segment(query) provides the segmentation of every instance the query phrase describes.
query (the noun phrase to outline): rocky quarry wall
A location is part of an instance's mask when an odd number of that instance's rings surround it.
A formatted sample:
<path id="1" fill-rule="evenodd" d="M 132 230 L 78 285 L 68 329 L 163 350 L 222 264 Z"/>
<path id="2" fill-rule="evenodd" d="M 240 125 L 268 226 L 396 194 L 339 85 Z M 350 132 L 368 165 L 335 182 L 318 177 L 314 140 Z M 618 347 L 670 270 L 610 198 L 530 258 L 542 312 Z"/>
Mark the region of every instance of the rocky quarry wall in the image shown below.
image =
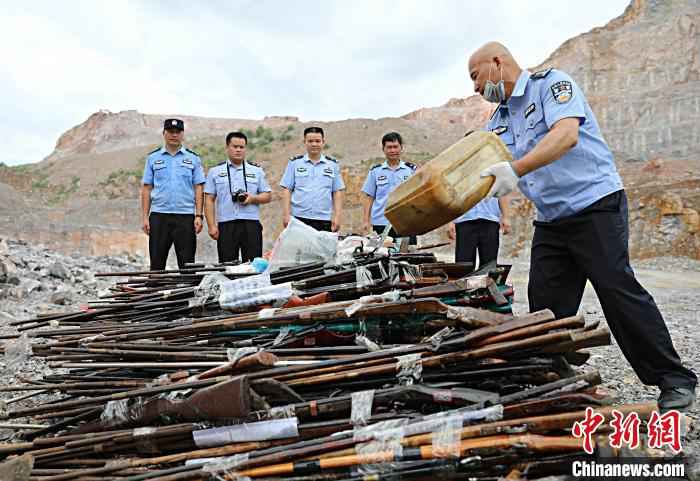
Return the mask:
<path id="1" fill-rule="evenodd" d="M 603 26 L 564 42 L 546 61 L 530 70 L 553 66 L 569 72 L 584 89 L 618 162 L 630 200 L 630 244 L 633 257 L 680 255 L 700 259 L 698 212 L 700 208 L 700 94 L 700 0 L 633 0 L 622 15 Z M 120 169 L 133 171 L 147 149 L 158 143 L 163 115 L 148 115 L 133 111 L 115 113 L 100 111 L 61 136 L 52 155 L 23 174 L 0 168 L 0 234 L 43 243 L 52 247 L 95 255 L 125 252 L 147 253 L 147 238 L 139 231 L 138 177 L 117 186 L 100 184 L 107 175 Z M 420 109 L 398 118 L 352 120 L 319 123 L 328 131 L 329 153 L 339 158 L 347 187 L 344 232 L 358 231 L 361 220 L 361 187 L 369 166 L 382 156 L 378 140 L 385 131 L 400 130 L 407 140 L 407 157 L 420 165 L 462 136 L 465 131 L 483 126 L 493 108 L 476 95 L 465 99 L 451 99 L 444 106 Z M 293 128 L 297 137 L 305 125 L 292 116 L 270 117 L 261 120 L 219 119 L 185 116 L 189 139 L 220 136 L 233 129 L 262 127 L 273 129 Z M 514 234 L 503 237 L 503 256 L 527 255 L 532 234 L 533 206 L 519 195 L 512 201 Z M 84 172 L 76 197 L 54 206 L 33 197 L 32 176 L 46 176 L 53 182 L 67 182 L 75 172 Z M 274 143 L 271 151 L 259 157 L 275 190 L 288 157 L 301 151 L 297 138 L 291 143 Z M 281 230 L 279 194 L 275 192 L 272 204 L 262 207 L 267 248 Z M 214 243 L 202 232 L 199 251 L 207 260 L 215 258 Z M 430 243 L 447 239 L 444 227 L 423 237 L 422 243 Z M 80 194 L 88 192 L 107 195 L 88 197 Z"/>

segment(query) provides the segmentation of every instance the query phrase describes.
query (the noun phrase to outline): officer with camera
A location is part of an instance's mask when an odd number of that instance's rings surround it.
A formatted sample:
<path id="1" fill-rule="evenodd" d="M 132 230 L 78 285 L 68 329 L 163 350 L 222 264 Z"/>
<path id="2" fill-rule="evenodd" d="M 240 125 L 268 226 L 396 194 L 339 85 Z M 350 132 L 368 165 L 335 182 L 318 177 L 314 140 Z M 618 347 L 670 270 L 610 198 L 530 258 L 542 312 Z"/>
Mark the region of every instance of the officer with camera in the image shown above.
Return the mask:
<path id="1" fill-rule="evenodd" d="M 217 241 L 217 247 L 219 262 L 239 261 L 239 255 L 242 262 L 249 261 L 262 255 L 262 226 L 260 222 L 260 210 L 259 205 L 269 203 L 271 199 L 271 190 L 262 168 L 255 164 L 245 160 L 247 141 L 246 135 L 241 132 L 231 132 L 226 137 L 226 152 L 229 159 L 211 168 L 208 173 L 204 190 L 205 196 L 205 213 L 210 237 Z"/>

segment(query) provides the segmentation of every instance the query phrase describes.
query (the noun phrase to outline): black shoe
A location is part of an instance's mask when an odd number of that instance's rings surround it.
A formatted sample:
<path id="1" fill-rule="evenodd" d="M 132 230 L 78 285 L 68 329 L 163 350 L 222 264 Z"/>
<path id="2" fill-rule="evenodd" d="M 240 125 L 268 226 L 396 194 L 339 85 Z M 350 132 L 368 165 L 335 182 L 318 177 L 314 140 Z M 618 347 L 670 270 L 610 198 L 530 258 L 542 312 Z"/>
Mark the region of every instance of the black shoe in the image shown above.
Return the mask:
<path id="1" fill-rule="evenodd" d="M 693 407 L 695 399 L 695 391 L 696 390 L 682 387 L 670 387 L 662 390 L 658 400 L 658 407 L 661 412 L 665 412 L 671 410 L 687 411 Z"/>

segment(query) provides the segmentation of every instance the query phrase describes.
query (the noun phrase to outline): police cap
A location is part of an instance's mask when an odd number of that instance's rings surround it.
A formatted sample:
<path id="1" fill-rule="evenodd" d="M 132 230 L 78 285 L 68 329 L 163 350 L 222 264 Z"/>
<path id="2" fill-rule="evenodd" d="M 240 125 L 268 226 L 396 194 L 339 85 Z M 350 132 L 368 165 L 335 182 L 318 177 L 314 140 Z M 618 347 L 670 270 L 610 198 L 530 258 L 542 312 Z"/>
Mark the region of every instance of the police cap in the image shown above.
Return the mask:
<path id="1" fill-rule="evenodd" d="M 180 119 L 172 118 L 164 120 L 164 130 L 180 130 L 180 131 L 184 130 L 184 121 Z"/>

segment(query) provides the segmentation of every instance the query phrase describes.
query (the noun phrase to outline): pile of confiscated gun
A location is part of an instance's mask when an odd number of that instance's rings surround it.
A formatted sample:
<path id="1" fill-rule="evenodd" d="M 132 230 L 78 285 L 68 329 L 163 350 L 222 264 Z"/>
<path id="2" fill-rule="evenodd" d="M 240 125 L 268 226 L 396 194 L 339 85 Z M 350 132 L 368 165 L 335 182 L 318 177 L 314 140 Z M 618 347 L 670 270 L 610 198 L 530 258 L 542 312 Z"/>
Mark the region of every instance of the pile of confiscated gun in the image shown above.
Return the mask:
<path id="1" fill-rule="evenodd" d="M 33 355 L 47 359 L 55 374 L 0 388 L 4 391 L 27 391 L 5 402 L 2 422 L 20 426 L 13 442 L 0 444 L 0 459 L 29 453 L 33 462 L 30 479 L 46 481 L 77 480 L 163 481 L 220 479 L 319 480 L 472 479 L 476 480 L 527 479 L 566 474 L 572 461 L 588 457 L 570 430 L 590 405 L 609 419 L 613 408 L 597 388 L 601 381 L 597 372 L 574 370 L 589 358 L 584 349 L 609 344 L 609 332 L 577 316 L 558 320 L 547 310 L 514 317 L 509 311 L 513 292 L 506 282 L 510 267 L 491 265 L 473 273 L 470 264 L 438 262 L 431 252 L 376 254 L 359 252 L 341 264 L 310 263 L 259 274 L 243 274 L 237 265 L 196 265 L 177 271 L 96 274 L 122 276 L 110 292 L 76 312 L 15 322 L 22 335 L 9 343 L 32 340 Z M 620 411 L 648 418 L 656 404 L 614 406 Z M 35 396 L 53 393 L 51 400 L 35 404 Z"/>

